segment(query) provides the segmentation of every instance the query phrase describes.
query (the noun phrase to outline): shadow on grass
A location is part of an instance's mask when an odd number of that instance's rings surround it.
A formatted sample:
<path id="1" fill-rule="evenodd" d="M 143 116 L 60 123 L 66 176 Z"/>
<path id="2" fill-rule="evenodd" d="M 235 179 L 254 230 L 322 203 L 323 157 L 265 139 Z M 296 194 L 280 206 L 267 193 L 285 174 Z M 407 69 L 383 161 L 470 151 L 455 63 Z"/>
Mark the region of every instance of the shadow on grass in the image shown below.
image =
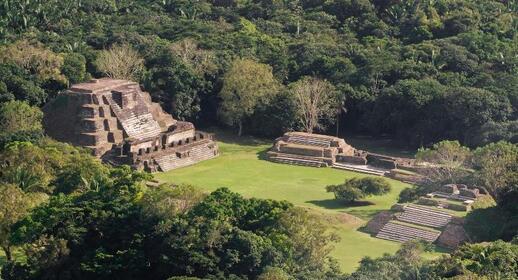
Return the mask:
<path id="1" fill-rule="evenodd" d="M 230 130 L 225 130 L 213 127 L 205 129 L 206 132 L 214 133 L 217 141 L 220 141 L 225 143 L 249 146 L 257 146 L 269 144 L 273 143 L 273 139 L 264 139 L 246 135 L 239 136 L 234 132 Z"/>
<path id="2" fill-rule="evenodd" d="M 372 218 L 382 210 L 378 209 L 367 210 L 353 209 L 346 209 L 346 213 L 353 215 L 362 219 L 366 221 L 370 220 Z"/>
<path id="3" fill-rule="evenodd" d="M 269 148 L 263 150 L 258 152 L 257 155 L 258 159 L 261 160 L 268 160 L 267 152 L 269 151 Z"/>
<path id="4" fill-rule="evenodd" d="M 326 199 L 322 200 L 316 200 L 306 201 L 306 203 L 310 203 L 315 205 L 321 207 L 328 209 L 343 209 L 349 207 L 359 207 L 364 206 L 373 205 L 374 203 L 367 201 L 356 201 L 348 203 L 345 203 L 339 200 L 335 199 Z"/>
<path id="5" fill-rule="evenodd" d="M 385 154 L 389 156 L 402 157 L 415 158 L 416 148 L 408 146 L 404 143 L 398 141 L 388 137 L 379 136 L 377 137 L 373 137 L 361 135 L 350 135 L 344 137 L 348 143 L 357 148 L 375 153 Z"/>

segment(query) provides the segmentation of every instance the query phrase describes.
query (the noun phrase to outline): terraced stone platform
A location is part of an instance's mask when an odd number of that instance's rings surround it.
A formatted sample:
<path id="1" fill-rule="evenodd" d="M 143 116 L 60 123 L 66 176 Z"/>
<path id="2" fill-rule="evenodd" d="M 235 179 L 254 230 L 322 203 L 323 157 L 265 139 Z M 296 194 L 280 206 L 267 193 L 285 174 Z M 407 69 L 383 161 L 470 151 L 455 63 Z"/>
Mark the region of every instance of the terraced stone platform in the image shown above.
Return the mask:
<path id="1" fill-rule="evenodd" d="M 363 173 L 373 175 L 381 176 L 385 176 L 385 174 L 390 171 L 389 170 L 378 168 L 373 167 L 368 165 L 360 165 L 350 164 L 335 162 L 332 167 L 338 169 L 346 170 L 351 171 Z"/>
<path id="2" fill-rule="evenodd" d="M 178 167 L 187 165 L 216 156 L 219 150 L 213 139 L 213 135 L 197 131 L 192 123 L 175 120 L 172 116 L 164 112 L 158 103 L 152 102 L 150 94 L 141 90 L 140 85 L 132 81 L 104 78 L 74 85 L 67 91 L 48 103 L 43 109 L 44 113 L 44 124 L 47 134 L 58 140 L 89 148 L 93 154 L 112 164 L 127 164 L 137 169 L 144 169 L 150 171 L 163 171 Z"/>
<path id="3" fill-rule="evenodd" d="M 435 241 L 439 237 L 441 233 L 440 231 L 428 230 L 421 228 L 413 227 L 409 225 L 402 224 L 391 221 L 386 224 L 379 232 L 376 236 L 378 238 L 400 242 L 405 242 L 413 240 L 424 240 L 431 243 Z"/>
<path id="4" fill-rule="evenodd" d="M 404 211 L 397 216 L 398 220 L 414 224 L 436 228 L 442 228 L 446 226 L 452 219 L 452 215 L 447 213 L 433 210 L 415 205 L 409 205 L 405 207 Z"/>

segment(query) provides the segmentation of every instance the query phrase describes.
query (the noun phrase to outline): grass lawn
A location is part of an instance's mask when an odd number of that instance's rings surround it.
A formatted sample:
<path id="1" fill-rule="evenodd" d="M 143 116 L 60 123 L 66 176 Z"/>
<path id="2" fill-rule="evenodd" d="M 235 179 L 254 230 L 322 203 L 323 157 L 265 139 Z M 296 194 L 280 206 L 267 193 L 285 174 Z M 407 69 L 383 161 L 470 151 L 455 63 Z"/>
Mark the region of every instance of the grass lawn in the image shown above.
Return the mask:
<path id="1" fill-rule="evenodd" d="M 271 147 L 271 141 L 265 141 L 244 137 L 238 140 L 218 133 L 220 152 L 220 156 L 214 159 L 203 162 L 196 165 L 162 173 L 154 174 L 156 178 L 164 182 L 185 183 L 193 184 L 207 191 L 212 191 L 220 187 L 226 187 L 247 197 L 253 197 L 289 201 L 296 205 L 312 208 L 324 214 L 339 215 L 341 222 L 333 224 L 341 238 L 332 254 L 339 260 L 344 271 L 351 272 L 357 267 L 359 260 L 365 256 L 377 257 L 385 253 L 394 253 L 399 247 L 399 243 L 373 238 L 369 235 L 358 230 L 367 220 L 381 210 L 387 209 L 396 202 L 399 192 L 408 185 L 394 180 L 389 180 L 393 190 L 387 195 L 369 198 L 368 201 L 347 207 L 333 199 L 333 194 L 325 192 L 325 186 L 343 182 L 346 178 L 370 176 L 362 174 L 329 168 L 315 168 L 278 164 L 264 160 L 265 152 Z M 352 214 L 358 218 L 352 217 L 346 214 Z"/>

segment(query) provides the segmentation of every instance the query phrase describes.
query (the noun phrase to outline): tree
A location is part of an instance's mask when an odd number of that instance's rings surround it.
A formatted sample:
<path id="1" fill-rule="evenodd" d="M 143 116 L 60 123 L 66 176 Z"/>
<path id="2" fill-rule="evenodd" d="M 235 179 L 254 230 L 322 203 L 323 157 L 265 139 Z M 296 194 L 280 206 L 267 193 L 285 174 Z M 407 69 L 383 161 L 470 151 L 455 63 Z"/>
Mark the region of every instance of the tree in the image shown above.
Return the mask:
<path id="1" fill-rule="evenodd" d="M 363 198 L 365 197 L 365 194 L 359 189 L 358 188 L 343 184 L 339 184 L 341 185 L 332 185 L 326 186 L 326 191 L 329 192 L 333 192 L 336 200 L 337 199 L 338 199 L 343 201 L 347 203 L 350 203 Z"/>
<path id="2" fill-rule="evenodd" d="M 5 63 L 11 62 L 28 71 L 32 74 L 36 76 L 38 80 L 44 83 L 48 81 L 55 81 L 64 85 L 66 85 L 66 77 L 61 72 L 61 68 L 63 64 L 63 57 L 46 48 L 40 43 L 33 43 L 26 40 L 20 40 L 6 47 L 0 48 L 0 62 Z"/>
<path id="3" fill-rule="evenodd" d="M 392 280 L 436 279 L 434 278 L 421 278 L 417 275 L 425 276 L 426 263 L 421 256 L 425 252 L 429 249 L 429 244 L 419 241 L 411 241 L 403 244 L 401 247 L 395 254 L 391 255 L 386 254 L 379 258 L 373 259 L 369 257 L 366 257 L 361 260 L 359 268 L 346 279 L 351 280 L 383 279 Z M 420 270 L 424 270 L 423 274 Z"/>
<path id="4" fill-rule="evenodd" d="M 281 276 L 283 271 L 290 275 L 312 275 L 304 279 L 322 279 L 342 276 L 328 255 L 336 236 L 324 222 L 306 210 L 297 208 L 287 202 L 258 199 L 247 199 L 226 189 L 219 189 L 201 199 L 187 186 L 174 189 L 163 186 L 156 190 L 139 187 L 139 180 L 130 179 L 136 174 L 126 169 L 118 170 L 120 174 L 98 189 L 67 196 L 63 195 L 53 196 L 48 203 L 36 208 L 25 218 L 14 225 L 11 239 L 17 245 L 22 245 L 27 256 L 27 265 L 19 263 L 9 265 L 9 271 L 21 271 L 27 274 L 26 279 L 53 279 L 63 275 L 77 275 L 76 279 L 104 279 L 111 278 L 140 279 L 147 277 L 154 279 L 188 279 L 192 277 L 203 279 L 257 279 L 260 275 Z M 192 199 L 190 206 L 184 209 L 176 208 L 176 199 Z M 16 277 L 5 276 L 6 280 Z"/>
<path id="5" fill-rule="evenodd" d="M 429 149 L 419 149 L 416 158 L 418 162 L 425 164 L 432 164 L 427 169 L 428 178 L 434 183 L 438 184 L 449 183 L 458 183 L 470 173 L 467 167 L 467 162 L 471 155 L 469 148 L 463 146 L 457 141 L 442 141 L 435 144 Z"/>
<path id="6" fill-rule="evenodd" d="M 518 245 L 497 240 L 499 241 L 487 243 L 467 244 L 459 248 L 448 258 L 442 259 L 435 267 L 439 275 L 457 276 L 466 275 L 476 275 L 480 277 L 484 276 L 488 279 L 514 279 L 518 278 Z"/>
<path id="7" fill-rule="evenodd" d="M 199 48 L 197 42 L 192 39 L 188 38 L 181 41 L 175 43 L 170 46 L 171 51 L 177 56 L 178 56 L 183 63 L 193 69 L 197 73 L 201 75 L 208 74 L 213 74 L 217 70 L 217 66 L 214 63 L 214 56 L 213 52 Z"/>
<path id="8" fill-rule="evenodd" d="M 21 101 L 12 101 L 4 103 L 0 103 L 0 134 L 10 134 L 22 131 L 42 131 L 42 122 L 43 114 L 38 107 L 31 106 L 25 102 Z"/>
<path id="9" fill-rule="evenodd" d="M 142 73 L 144 70 L 144 61 L 137 52 L 129 44 L 115 44 L 110 49 L 101 51 L 96 61 L 97 68 L 110 78 L 130 80 L 135 81 L 139 81 Z"/>
<path id="10" fill-rule="evenodd" d="M 333 248 L 333 244 L 339 240 L 338 235 L 333 232 L 329 232 L 328 228 L 325 223 L 321 221 L 317 215 L 303 208 L 293 208 L 281 214 L 280 225 L 281 230 L 287 234 L 288 244 L 283 244 L 284 246 L 289 245 L 288 249 L 293 258 L 282 264 L 288 274 L 293 275 L 304 273 L 309 273 L 320 272 L 328 270 L 332 264 L 327 257 Z M 301 262 L 306 265 L 300 267 Z M 319 279 L 315 275 L 313 279 Z"/>
<path id="11" fill-rule="evenodd" d="M 191 185 L 181 184 L 183 185 L 161 185 L 146 192 L 142 198 L 141 202 L 143 214 L 148 216 L 155 217 L 165 220 L 173 219 L 177 214 L 186 212 L 200 202 L 206 195 Z"/>
<path id="12" fill-rule="evenodd" d="M 14 64 L 10 63 L 11 64 L 0 64 L 0 102 L 3 102 L 15 100 L 25 101 L 31 105 L 42 105 L 45 101 L 48 95 L 48 93 L 43 90 L 33 76 L 26 70 Z"/>
<path id="13" fill-rule="evenodd" d="M 473 167 L 475 171 L 473 175 L 475 184 L 485 187 L 493 196 L 500 203 L 507 201 L 505 204 L 510 205 L 516 204 L 516 201 L 512 202 L 505 199 L 507 194 L 513 197 L 513 192 L 517 192 L 518 184 L 518 145 L 500 141 L 502 142 L 492 143 L 476 149 L 473 153 Z"/>
<path id="14" fill-rule="evenodd" d="M 305 77 L 290 86 L 290 89 L 292 93 L 297 111 L 298 120 L 305 132 L 312 133 L 316 129 L 323 129 L 326 122 L 332 122 L 336 116 L 337 109 L 340 104 L 337 92 L 332 84 L 325 80 L 323 80 L 313 77 Z"/>
<path id="15" fill-rule="evenodd" d="M 0 183 L 0 246 L 3 250 L 8 261 L 12 261 L 12 255 L 11 244 L 9 240 L 10 230 L 12 225 L 25 216 L 29 208 L 29 204 L 25 196 L 25 193 L 19 188 L 13 185 Z"/>
<path id="16" fill-rule="evenodd" d="M 327 192 L 333 192 L 336 198 L 344 201 L 348 203 L 373 195 L 382 195 L 390 192 L 391 188 L 390 184 L 383 178 L 378 178 L 366 177 L 361 179 L 356 178 L 348 179 L 342 184 L 338 185 L 330 185 L 326 187 Z"/>
<path id="17" fill-rule="evenodd" d="M 241 136 L 243 131 L 243 123 L 245 119 L 253 114 L 259 104 L 264 103 L 268 103 L 272 96 L 276 94 L 279 87 L 278 83 L 273 76 L 271 67 L 267 65 L 256 62 L 250 59 L 236 59 L 232 64 L 230 68 L 224 76 L 223 81 L 223 86 L 220 93 L 221 103 L 220 114 L 224 122 L 229 125 L 238 125 L 238 135 Z"/>
<path id="18" fill-rule="evenodd" d="M 280 268 L 273 267 L 269 267 L 256 279 L 261 280 L 290 280 L 290 277 Z"/>
<path id="19" fill-rule="evenodd" d="M 201 98 L 209 94 L 212 84 L 204 79 L 203 73 L 197 73 L 194 67 L 199 67 L 196 64 L 192 65 L 183 63 L 180 57 L 174 54 L 169 48 L 165 50 L 161 50 L 148 62 L 149 71 L 144 80 L 146 89 L 150 91 L 152 96 L 160 101 L 166 110 L 173 114 L 174 117 L 181 120 L 195 120 L 201 110 Z"/>
<path id="20" fill-rule="evenodd" d="M 86 60 L 84 56 L 78 53 L 70 53 L 65 55 L 63 65 L 61 68 L 61 72 L 66 76 L 69 82 L 73 84 L 77 83 L 82 82 L 87 79 L 86 64 Z"/>

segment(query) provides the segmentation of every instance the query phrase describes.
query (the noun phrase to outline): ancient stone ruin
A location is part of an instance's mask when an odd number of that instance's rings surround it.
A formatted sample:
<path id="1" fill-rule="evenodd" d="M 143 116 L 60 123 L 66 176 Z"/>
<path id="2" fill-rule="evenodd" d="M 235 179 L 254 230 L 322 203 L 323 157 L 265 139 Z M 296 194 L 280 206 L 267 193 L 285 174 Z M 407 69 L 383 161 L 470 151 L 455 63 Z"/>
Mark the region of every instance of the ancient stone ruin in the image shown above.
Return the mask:
<path id="1" fill-rule="evenodd" d="M 136 169 L 143 169 L 150 172 L 159 171 L 164 171 L 196 163 L 203 160 L 209 159 L 218 155 L 218 148 L 213 135 L 205 132 L 196 131 L 192 123 L 175 120 L 172 116 L 164 112 L 158 103 L 152 102 L 149 93 L 142 91 L 139 85 L 132 81 L 103 78 L 84 83 L 74 85 L 66 92 L 47 104 L 44 108 L 44 124 L 46 133 L 57 140 L 89 148 L 93 154 L 114 165 L 127 164 Z"/>
<path id="2" fill-rule="evenodd" d="M 372 153 L 357 149 L 346 143 L 343 139 L 331 136 L 316 134 L 312 134 L 301 132 L 287 132 L 281 137 L 277 138 L 272 148 L 268 153 L 269 159 L 275 162 L 316 167 L 331 167 L 376 175 L 388 175 L 390 170 L 407 166 L 411 166 L 415 163 L 413 159 L 398 158 Z"/>
<path id="3" fill-rule="evenodd" d="M 393 207 L 391 212 L 382 212 L 376 215 L 372 220 L 368 222 L 365 230 L 378 238 L 399 242 L 406 242 L 412 240 L 424 240 L 431 243 L 435 243 L 440 246 L 453 249 L 462 244 L 469 238 L 463 228 L 463 219 L 456 217 L 445 211 L 415 204 L 410 204 L 404 205 L 398 204 Z"/>
<path id="4" fill-rule="evenodd" d="M 321 167 L 332 166 L 336 161 L 337 154 L 353 157 L 355 149 L 349 145 L 342 139 L 335 137 L 323 135 L 298 132 L 287 132 L 281 137 L 277 139 L 272 149 L 268 153 L 270 159 L 276 162 L 285 163 L 308 166 Z"/>
<path id="5" fill-rule="evenodd" d="M 480 189 L 476 187 L 472 186 L 468 186 L 463 184 L 449 184 L 442 186 L 437 190 L 433 192 L 427 194 L 426 197 L 422 197 L 419 199 L 419 203 L 432 206 L 436 206 L 442 208 L 460 211 L 468 211 L 471 209 L 471 205 L 478 199 L 488 194 L 484 189 Z"/>

